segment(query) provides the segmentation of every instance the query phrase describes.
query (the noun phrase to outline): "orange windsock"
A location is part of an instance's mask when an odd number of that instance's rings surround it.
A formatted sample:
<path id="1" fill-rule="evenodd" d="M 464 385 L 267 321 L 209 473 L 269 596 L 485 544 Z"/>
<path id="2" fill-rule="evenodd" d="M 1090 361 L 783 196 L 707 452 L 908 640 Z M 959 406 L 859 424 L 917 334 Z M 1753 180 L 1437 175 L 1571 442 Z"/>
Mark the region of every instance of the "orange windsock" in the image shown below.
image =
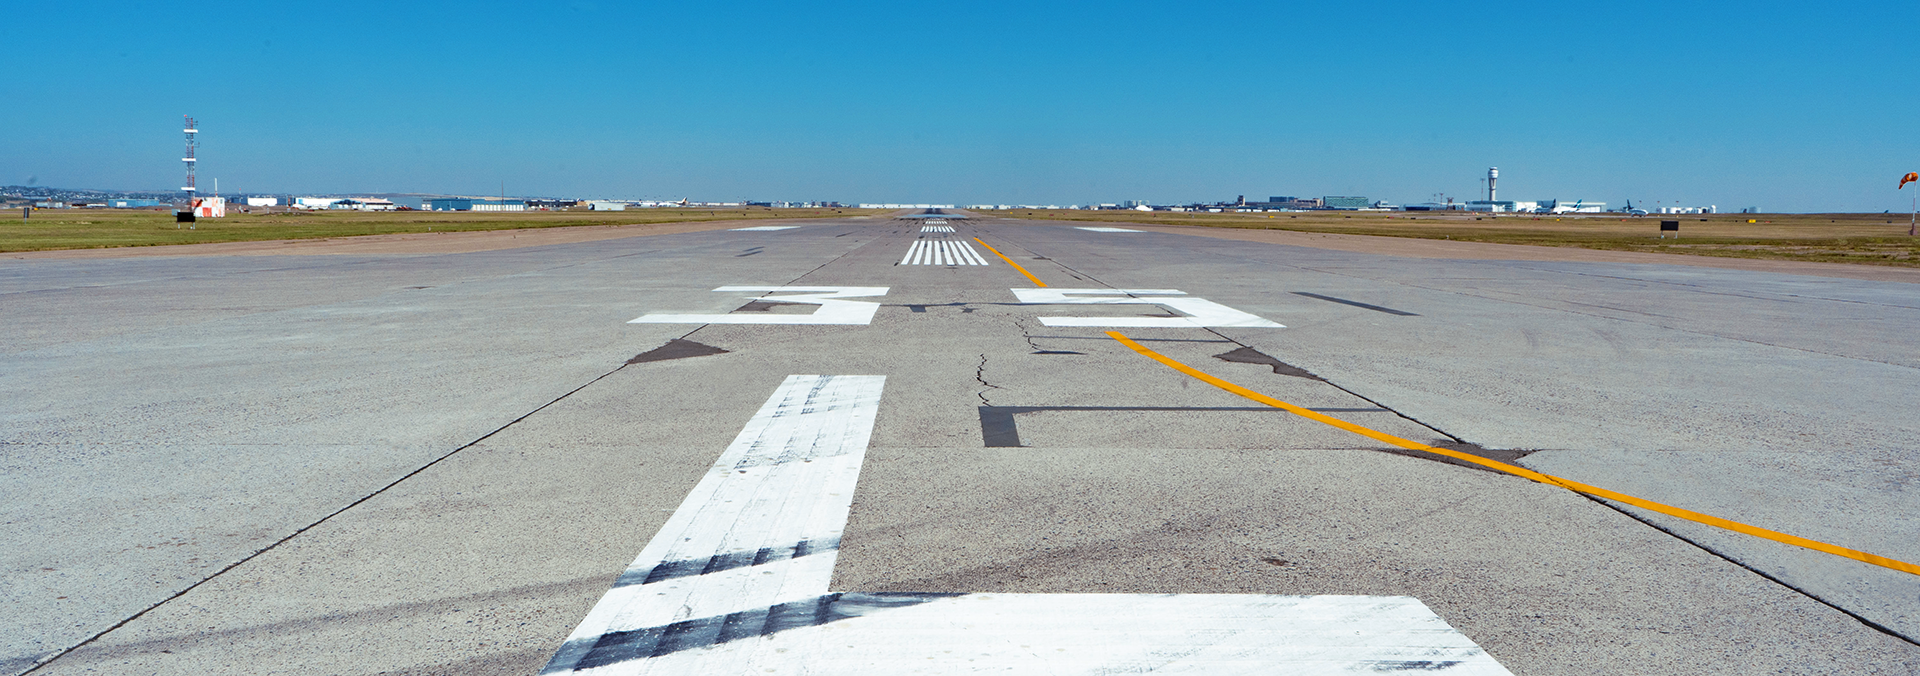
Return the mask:
<path id="1" fill-rule="evenodd" d="M 1903 189 L 1906 184 L 1912 182 L 1920 181 L 1920 172 L 1909 172 L 1900 180 L 1899 188 Z"/>

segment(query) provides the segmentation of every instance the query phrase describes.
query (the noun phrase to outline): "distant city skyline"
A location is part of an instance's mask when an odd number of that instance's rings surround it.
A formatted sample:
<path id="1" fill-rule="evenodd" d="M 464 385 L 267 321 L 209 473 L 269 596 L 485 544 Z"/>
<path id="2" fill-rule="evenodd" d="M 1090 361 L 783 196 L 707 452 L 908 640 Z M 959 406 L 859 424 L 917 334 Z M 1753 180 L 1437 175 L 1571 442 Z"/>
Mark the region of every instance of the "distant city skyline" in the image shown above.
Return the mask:
<path id="1" fill-rule="evenodd" d="M 1358 5 L 978 3 L 930 8 L 876 3 L 641 6 L 579 1 L 535 9 L 504 3 L 297 6 L 216 2 L 180 8 L 123 1 L 25 5 L 11 14 L 20 30 L 3 45 L 18 93 L 0 117 L 0 184 L 127 190 L 175 190 L 181 177 L 181 115 L 199 119 L 201 191 L 303 194 L 381 193 L 499 194 L 593 198 L 1002 204 L 1187 203 L 1286 195 L 1360 195 L 1396 203 L 1481 198 L 1486 167 L 1501 167 L 1500 197 L 1799 211 L 1905 211 L 1910 203 L 1897 178 L 1920 167 L 1913 113 L 1920 105 L 1907 39 L 1920 14 L 1904 4 L 1650 3 L 1562 6 L 1496 2 L 1465 9 L 1406 1 Z"/>

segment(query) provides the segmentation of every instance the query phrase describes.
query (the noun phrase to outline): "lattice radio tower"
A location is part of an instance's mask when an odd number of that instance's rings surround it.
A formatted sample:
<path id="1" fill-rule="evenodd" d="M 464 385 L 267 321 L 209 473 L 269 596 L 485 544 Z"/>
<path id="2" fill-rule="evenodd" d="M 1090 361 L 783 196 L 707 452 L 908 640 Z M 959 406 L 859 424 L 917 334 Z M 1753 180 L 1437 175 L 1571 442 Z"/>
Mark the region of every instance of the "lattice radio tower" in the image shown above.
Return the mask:
<path id="1" fill-rule="evenodd" d="M 196 137 L 197 131 L 195 119 L 184 115 L 185 119 L 185 155 L 183 159 L 186 168 L 185 185 L 182 189 L 186 194 L 190 204 L 196 193 L 196 169 L 197 159 L 195 155 L 197 144 Z"/>

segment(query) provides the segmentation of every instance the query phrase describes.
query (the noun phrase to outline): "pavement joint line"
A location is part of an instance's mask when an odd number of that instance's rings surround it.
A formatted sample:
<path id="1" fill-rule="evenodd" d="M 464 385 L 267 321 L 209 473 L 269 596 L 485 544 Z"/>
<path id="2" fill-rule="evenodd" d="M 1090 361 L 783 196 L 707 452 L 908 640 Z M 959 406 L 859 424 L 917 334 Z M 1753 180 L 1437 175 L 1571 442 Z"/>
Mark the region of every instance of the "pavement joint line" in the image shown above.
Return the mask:
<path id="1" fill-rule="evenodd" d="M 1040 280 L 1034 275 L 1007 256 L 979 238 L 975 236 L 974 240 L 1001 258 L 1011 266 L 1024 275 L 1038 287 L 1045 287 L 1048 285 Z"/>
<path id="2" fill-rule="evenodd" d="M 362 497 L 229 564 L 223 568 L 73 645 L 42 658 L 29 668 L 16 676 L 24 676 L 36 672 L 81 648 L 91 644 L 166 604 L 182 597 L 203 585 L 275 549 L 289 541 L 386 492 L 463 451 L 472 447 L 609 376 L 629 365 L 622 362 L 620 365 L 498 427 L 491 431 L 436 458 Z"/>
<path id="3" fill-rule="evenodd" d="M 1718 528 L 1851 559 L 1905 573 L 1920 575 L 1920 566 L 1902 561 L 1729 520 L 1628 495 L 1466 453 L 1439 448 L 1400 438 L 1341 420 L 1273 398 L 1211 375 L 1154 351 L 1116 331 L 1106 331 L 1107 335 L 1134 351 L 1182 373 L 1236 395 L 1278 408 L 1328 425 L 1410 450 L 1432 453 L 1461 460 L 1520 477 Z"/>

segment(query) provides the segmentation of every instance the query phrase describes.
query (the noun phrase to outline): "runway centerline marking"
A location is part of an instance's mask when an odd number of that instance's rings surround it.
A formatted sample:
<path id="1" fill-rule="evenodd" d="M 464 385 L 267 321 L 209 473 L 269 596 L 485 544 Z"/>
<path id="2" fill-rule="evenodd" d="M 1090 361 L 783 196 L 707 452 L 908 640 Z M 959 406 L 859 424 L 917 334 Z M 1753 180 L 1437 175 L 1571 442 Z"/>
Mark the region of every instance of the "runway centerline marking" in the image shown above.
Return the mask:
<path id="1" fill-rule="evenodd" d="M 752 227 L 734 228 L 729 230 L 736 231 L 778 231 L 798 228 L 802 226 L 754 226 Z"/>
<path id="2" fill-rule="evenodd" d="M 1413 597 L 1222 594 L 1004 594 L 827 592 L 864 456 L 871 438 L 886 377 L 793 375 L 782 383 L 540 673 L 590 674 L 802 674 L 999 673 L 1100 674 L 1153 672 L 1335 674 L 1371 671 L 1439 670 L 1488 676 L 1512 676 L 1479 647 Z"/>
<path id="3" fill-rule="evenodd" d="M 1110 233 L 1134 233 L 1143 231 L 1137 230 L 1113 227 L 1084 227 L 1076 226 L 1076 229 L 1093 232 Z"/>
<path id="4" fill-rule="evenodd" d="M 1461 460 L 1520 477 L 1695 522 L 1777 542 L 1831 554 L 1911 574 L 1920 575 L 1920 566 L 1902 561 L 1729 520 L 1624 494 L 1466 453 L 1435 447 L 1404 439 L 1357 425 L 1273 398 L 1206 373 L 1154 351 L 1116 331 L 1107 331 L 1107 335 L 1129 348 L 1162 364 L 1228 392 L 1338 428 L 1406 449 L 1431 453 Z"/>
<path id="5" fill-rule="evenodd" d="M 762 296 L 757 299 L 763 302 L 819 304 L 820 308 L 810 315 L 761 313 L 747 314 L 679 314 L 651 313 L 629 321 L 635 324 L 658 323 L 829 325 L 869 325 L 880 307 L 879 303 L 843 299 L 850 298 L 884 296 L 890 287 L 778 286 L 725 286 L 716 288 L 714 292 L 790 293 L 795 295 Z"/>
<path id="6" fill-rule="evenodd" d="M 1042 288 L 1038 289 L 1010 289 L 1023 304 L 1138 305 L 1156 305 L 1186 313 L 1186 317 L 1038 317 L 1043 325 L 1053 327 L 1204 328 L 1209 327 L 1256 328 L 1285 328 L 1280 324 L 1206 299 L 1189 296 L 1177 289 L 1072 289 Z"/>

